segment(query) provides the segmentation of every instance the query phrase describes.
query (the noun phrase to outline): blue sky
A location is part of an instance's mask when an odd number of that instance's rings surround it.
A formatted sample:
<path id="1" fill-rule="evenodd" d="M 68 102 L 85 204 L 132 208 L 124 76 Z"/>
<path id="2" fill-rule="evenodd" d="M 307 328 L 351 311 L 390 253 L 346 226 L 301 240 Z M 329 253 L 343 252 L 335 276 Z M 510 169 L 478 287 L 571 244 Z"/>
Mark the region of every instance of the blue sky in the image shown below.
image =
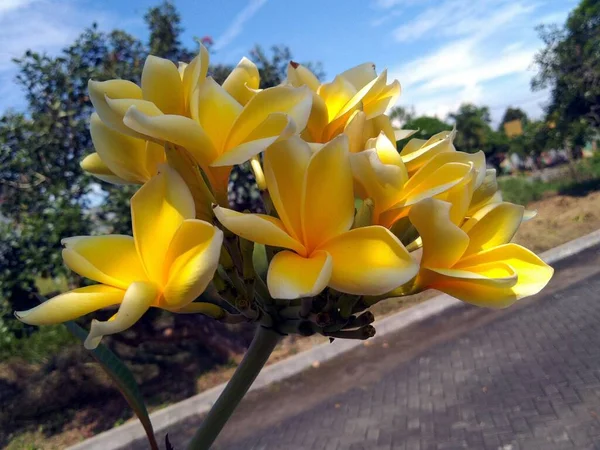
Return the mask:
<path id="1" fill-rule="evenodd" d="M 563 23 L 569 11 L 577 5 L 575 0 L 236 0 L 219 1 L 176 0 L 185 30 L 183 41 L 192 47 L 194 36 L 211 36 L 215 42 L 213 61 L 235 63 L 256 43 L 266 47 L 276 44 L 288 44 L 298 61 L 322 61 L 328 80 L 337 73 L 362 62 L 373 61 L 380 70 L 387 67 L 391 77 L 399 79 L 404 89 L 398 104 L 414 107 L 417 113 L 445 116 L 466 101 L 488 105 L 496 122 L 508 106 L 520 106 L 533 116 L 539 116 L 548 93 L 530 91 L 529 82 L 534 73 L 531 60 L 541 44 L 533 27 L 542 23 Z M 144 12 L 159 0 L 0 0 L 0 111 L 12 108 L 21 109 L 24 104 L 22 94 L 13 82 L 15 71 L 11 58 L 20 56 L 28 48 L 53 54 L 72 41 L 84 27 L 95 21 L 104 29 L 121 28 L 144 39 L 148 36 L 142 19 Z"/>

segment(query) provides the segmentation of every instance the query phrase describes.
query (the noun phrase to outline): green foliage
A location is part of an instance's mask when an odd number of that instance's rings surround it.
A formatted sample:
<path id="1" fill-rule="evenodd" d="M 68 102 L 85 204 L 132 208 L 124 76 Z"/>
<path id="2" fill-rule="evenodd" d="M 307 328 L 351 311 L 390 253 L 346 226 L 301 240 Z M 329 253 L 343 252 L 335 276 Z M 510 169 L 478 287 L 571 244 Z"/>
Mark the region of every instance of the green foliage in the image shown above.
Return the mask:
<path id="1" fill-rule="evenodd" d="M 504 200 L 513 203 L 525 205 L 542 198 L 544 192 L 555 190 L 557 189 L 557 185 L 550 183 L 545 183 L 539 180 L 532 180 L 525 176 L 516 176 L 503 178 L 498 180 L 499 187 L 502 192 Z"/>
<path id="2" fill-rule="evenodd" d="M 508 107 L 503 116 L 498 128 L 498 131 L 502 132 L 504 131 L 503 127 L 505 123 L 515 120 L 521 120 L 522 125 L 526 125 L 528 121 L 528 117 L 526 113 L 520 108 Z"/>
<path id="3" fill-rule="evenodd" d="M 539 32 L 545 46 L 534 58 L 539 73 L 532 81 L 533 90 L 549 88 L 551 92 L 551 100 L 547 108 L 548 118 L 554 122 L 558 133 L 563 140 L 576 140 L 573 145 L 585 139 L 584 133 L 600 127 L 600 84 L 597 79 L 600 69 L 600 0 L 581 0 L 579 4 L 570 14 L 565 25 L 561 27 L 555 25 L 539 27 Z"/>
<path id="4" fill-rule="evenodd" d="M 412 136 L 410 138 L 428 139 L 432 136 L 442 131 L 451 130 L 452 126 L 441 120 L 436 117 L 424 116 L 418 117 L 409 117 L 404 124 L 402 128 L 412 130 L 420 130 Z"/>
<path id="5" fill-rule="evenodd" d="M 481 107 L 468 103 L 460 106 L 458 110 L 454 113 L 449 114 L 449 118 L 453 120 L 458 131 L 455 143 L 457 149 L 470 153 L 474 153 L 486 148 L 491 130 L 490 124 L 491 120 L 490 115 L 489 108 L 485 106 Z"/>

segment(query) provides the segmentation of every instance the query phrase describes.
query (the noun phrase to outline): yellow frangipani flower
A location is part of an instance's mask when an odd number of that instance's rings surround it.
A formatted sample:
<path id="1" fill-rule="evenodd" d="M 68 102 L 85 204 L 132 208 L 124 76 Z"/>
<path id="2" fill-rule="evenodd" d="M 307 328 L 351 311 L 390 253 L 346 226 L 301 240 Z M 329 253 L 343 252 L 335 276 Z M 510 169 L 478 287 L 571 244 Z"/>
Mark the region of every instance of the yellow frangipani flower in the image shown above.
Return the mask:
<path id="1" fill-rule="evenodd" d="M 415 281 L 414 290 L 418 291 L 429 288 L 437 289 L 466 302 L 481 306 L 500 308 L 508 306 L 520 298 L 536 294 L 548 283 L 552 276 L 554 270 L 532 252 L 516 244 L 509 243 L 521 223 L 524 207 L 504 202 L 491 204 L 478 211 L 459 228 L 450 219 L 450 204 L 436 199 L 428 199 L 412 206 L 409 217 L 411 222 L 417 229 L 423 241 L 423 251 L 420 271 Z"/>
<path id="2" fill-rule="evenodd" d="M 267 279 L 268 288 L 273 297 L 288 299 L 318 295 L 326 286 L 351 294 L 380 295 L 414 277 L 418 268 L 404 247 L 394 235 L 383 227 L 369 226 L 351 230 L 354 213 L 353 183 L 348 156 L 348 137 L 341 135 L 315 152 L 301 139 L 296 137 L 271 145 L 264 154 L 264 173 L 272 201 L 279 218 L 258 214 L 244 214 L 220 207 L 215 207 L 215 215 L 226 228 L 243 238 L 266 245 L 288 249 L 278 252 L 270 263 Z"/>
<path id="3" fill-rule="evenodd" d="M 153 142 L 132 137 L 118 132 L 104 124 L 96 113 L 91 116 L 90 129 L 92 139 L 96 152 L 89 155 L 81 162 L 81 168 L 100 179 L 115 184 L 142 184 L 150 180 L 158 171 L 158 167 L 165 162 L 165 154 L 164 147 Z"/>
<path id="4" fill-rule="evenodd" d="M 176 312 L 181 311 L 203 292 L 213 276 L 218 264 L 223 236 L 222 232 L 209 223 L 195 219 L 194 201 L 182 178 L 167 165 L 162 165 L 159 173 L 143 186 L 131 199 L 131 208 L 133 227 L 133 237 L 123 235 L 83 236 L 64 239 L 63 259 L 67 266 L 80 275 L 98 282 L 99 284 L 73 290 L 53 298 L 33 309 L 16 313 L 18 319 L 28 324 L 39 325 L 59 323 L 74 319 L 102 308 L 119 305 L 118 311 L 108 322 L 92 321 L 91 331 L 85 343 L 86 348 L 95 348 L 103 336 L 120 332 L 130 327 L 152 306 Z"/>
<path id="5" fill-rule="evenodd" d="M 324 144 L 343 132 L 350 137 L 350 152 L 358 151 L 364 149 L 364 142 L 370 137 L 375 137 L 384 130 L 390 139 L 394 140 L 394 133 L 388 118 L 383 115 L 387 108 L 394 104 L 400 94 L 400 83 L 396 80 L 387 86 L 387 73 L 385 69 L 378 77 L 373 63 L 361 64 L 335 77 L 331 83 L 321 84 L 315 75 L 307 68 L 295 62 L 289 62 L 286 80 L 293 86 L 308 86 L 313 92 L 313 103 L 311 113 L 304 136 L 306 141 Z"/>
<path id="6" fill-rule="evenodd" d="M 369 142 L 374 148 L 350 155 L 351 166 L 356 182 L 357 195 L 363 199 L 369 198 L 374 202 L 373 223 L 390 228 L 398 220 L 408 215 L 411 206 L 426 198 L 434 197 L 451 202 L 453 206 L 453 219 L 455 223 L 460 223 L 470 203 L 473 190 L 481 184 L 485 175 L 485 158 L 483 152 L 468 154 L 454 151 L 437 154 L 410 176 L 402 157 L 397 151 L 394 143 L 390 142 L 382 133 L 377 139 Z"/>
<path id="7" fill-rule="evenodd" d="M 278 86 L 257 92 L 244 107 L 222 87 L 209 77 L 200 86 L 195 97 L 190 118 L 179 115 L 167 115 L 145 111 L 134 106 L 125 113 L 124 122 L 130 129 L 158 142 L 168 142 L 185 148 L 204 171 L 219 203 L 226 204 L 228 178 L 233 165 L 240 164 L 250 159 L 278 140 L 285 139 L 301 131 L 305 128 L 310 112 L 312 98 L 308 88 L 295 88 L 288 86 Z"/>

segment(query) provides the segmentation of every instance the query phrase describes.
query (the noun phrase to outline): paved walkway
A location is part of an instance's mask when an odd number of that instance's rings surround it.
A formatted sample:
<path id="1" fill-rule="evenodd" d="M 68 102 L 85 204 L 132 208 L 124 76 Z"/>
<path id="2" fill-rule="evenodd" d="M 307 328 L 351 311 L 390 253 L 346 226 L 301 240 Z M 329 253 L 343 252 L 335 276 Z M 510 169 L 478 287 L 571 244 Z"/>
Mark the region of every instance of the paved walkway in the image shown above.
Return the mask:
<path id="1" fill-rule="evenodd" d="M 251 393 L 239 408 L 215 447 L 223 450 L 252 449 L 309 450 L 460 449 L 600 449 L 600 252 L 597 248 L 585 252 L 559 265 L 556 277 L 544 295 L 499 312 L 465 306 L 401 332 L 385 341 L 379 340 L 267 390 Z M 191 423 L 184 429 L 170 431 L 176 449 L 182 448 Z"/>

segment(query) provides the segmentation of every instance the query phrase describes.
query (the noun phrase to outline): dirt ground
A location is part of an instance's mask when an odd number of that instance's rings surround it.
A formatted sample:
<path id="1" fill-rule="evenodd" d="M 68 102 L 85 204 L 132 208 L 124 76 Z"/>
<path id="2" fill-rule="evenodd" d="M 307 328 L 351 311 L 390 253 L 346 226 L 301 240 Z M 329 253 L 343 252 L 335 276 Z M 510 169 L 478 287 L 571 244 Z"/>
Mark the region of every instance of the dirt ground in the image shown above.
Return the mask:
<path id="1" fill-rule="evenodd" d="M 531 204 L 527 208 L 537 210 L 538 216 L 522 225 L 514 241 L 531 249 L 536 252 L 541 252 L 596 230 L 600 228 L 600 192 L 593 192 L 585 196 L 573 196 L 553 195 Z M 32 430 L 14 437 L 6 448 L 11 450 L 24 449 L 62 449 L 103 430 L 123 423 L 122 418 L 112 423 L 106 420 L 100 424 L 92 419 L 95 414 L 110 415 L 111 409 L 116 409 L 115 417 L 121 417 L 125 403 L 116 397 L 113 399 L 107 398 L 86 407 L 82 406 L 72 414 L 66 425 L 59 426 L 50 437 L 41 427 L 36 431 Z M 272 363 L 326 341 L 322 336 L 307 338 L 291 337 L 285 340 L 275 352 L 269 362 Z M 238 355 L 225 367 L 204 374 L 196 381 L 196 392 L 201 392 L 220 383 L 227 381 L 235 369 L 235 365 L 242 357 Z M 376 305 L 373 311 L 377 318 L 387 315 L 413 305 L 433 296 L 436 292 L 427 292 L 407 299 L 391 299 Z M 164 403 L 148 409 L 155 410 L 169 405 Z M 97 411 L 100 406 L 103 412 Z"/>

